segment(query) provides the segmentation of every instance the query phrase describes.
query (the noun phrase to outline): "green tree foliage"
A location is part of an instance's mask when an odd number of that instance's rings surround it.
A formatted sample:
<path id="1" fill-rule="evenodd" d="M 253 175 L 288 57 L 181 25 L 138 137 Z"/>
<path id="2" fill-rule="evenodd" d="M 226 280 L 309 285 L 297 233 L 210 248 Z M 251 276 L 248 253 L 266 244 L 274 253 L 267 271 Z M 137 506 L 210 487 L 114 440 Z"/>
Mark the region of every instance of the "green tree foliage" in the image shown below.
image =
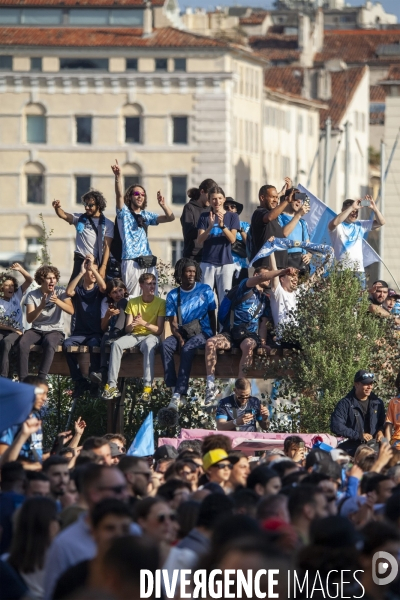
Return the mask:
<path id="1" fill-rule="evenodd" d="M 49 243 L 50 237 L 52 236 L 54 229 L 48 230 L 44 220 L 43 214 L 39 212 L 39 216 L 43 233 L 38 239 L 38 241 L 42 246 L 42 250 L 41 248 L 40 254 L 37 255 L 36 260 L 39 262 L 41 266 L 46 265 L 52 265 L 50 256 Z"/>
<path id="2" fill-rule="evenodd" d="M 177 426 L 166 429 L 158 426 L 157 417 L 158 411 L 169 404 L 171 397 L 171 393 L 162 380 L 156 380 L 150 401 L 146 402 L 141 401 L 143 386 L 142 379 L 127 379 L 124 418 L 124 434 L 130 444 L 147 415 L 152 411 L 154 416 L 155 440 L 159 437 L 176 437 L 182 428 L 199 428 L 214 429 L 214 419 L 205 412 L 200 400 L 204 397 L 205 389 L 205 383 L 202 379 L 191 379 L 187 404 L 180 409 L 180 418 Z M 49 377 L 50 388 L 49 393 L 49 399 L 43 415 L 44 448 L 48 449 L 52 446 L 53 440 L 58 433 L 65 430 L 69 413 L 73 403 L 72 394 L 73 383 L 69 377 L 54 375 Z M 89 436 L 100 436 L 105 434 L 107 430 L 107 402 L 87 391 L 76 403 L 70 427 L 73 431 L 73 423 L 80 415 L 87 424 L 83 439 Z"/>
<path id="3" fill-rule="evenodd" d="M 393 319 L 376 317 L 368 311 L 368 291 L 363 291 L 358 280 L 350 270 L 340 270 L 334 265 L 328 276 L 319 278 L 310 290 L 301 289 L 298 299 L 298 309 L 293 319 L 282 327 L 282 340 L 296 343 L 302 350 L 294 350 L 275 363 L 266 363 L 266 378 L 280 378 L 278 397 L 292 404 L 286 411 L 292 420 L 289 429 L 300 432 L 330 432 L 330 416 L 336 404 L 353 386 L 354 375 L 359 368 L 374 372 L 377 381 L 374 391 L 386 402 L 395 395 L 394 379 L 400 368 L 400 338 L 393 326 Z M 282 423 L 278 419 L 272 425 L 274 430 L 282 430 Z"/>

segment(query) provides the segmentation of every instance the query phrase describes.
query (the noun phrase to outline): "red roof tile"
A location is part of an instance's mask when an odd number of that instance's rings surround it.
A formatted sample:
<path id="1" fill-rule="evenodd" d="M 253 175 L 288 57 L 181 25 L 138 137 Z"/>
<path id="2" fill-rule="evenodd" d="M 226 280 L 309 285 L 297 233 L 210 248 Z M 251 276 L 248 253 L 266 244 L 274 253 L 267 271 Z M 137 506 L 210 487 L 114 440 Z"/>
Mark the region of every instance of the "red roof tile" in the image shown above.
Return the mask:
<path id="1" fill-rule="evenodd" d="M 400 80 L 400 67 L 396 65 L 392 65 L 389 70 L 389 74 L 388 75 L 387 80 L 392 81 L 396 81 Z"/>
<path id="2" fill-rule="evenodd" d="M 338 127 L 351 100 L 367 70 L 367 66 L 359 67 L 349 68 L 343 71 L 331 73 L 331 99 L 327 103 L 330 107 L 326 110 L 321 110 L 320 117 L 321 124 L 324 124 L 329 115 L 331 118 L 333 127 Z"/>
<path id="3" fill-rule="evenodd" d="M 268 14 L 269 14 L 267 10 L 262 12 L 254 12 L 250 15 L 246 17 L 242 17 L 239 19 L 240 25 L 253 25 L 262 24 Z"/>
<path id="4" fill-rule="evenodd" d="M 383 86 L 377 85 L 371 85 L 370 88 L 370 101 L 373 102 L 385 102 L 386 96 Z"/>
<path id="5" fill-rule="evenodd" d="M 328 117 L 331 117 L 333 127 L 338 127 L 347 107 L 351 100 L 366 71 L 367 67 L 361 67 L 349 68 L 343 71 L 331 73 L 331 99 L 322 101 L 329 107 L 320 111 L 321 124 L 323 125 Z M 266 87 L 276 91 L 287 93 L 296 96 L 301 96 L 303 84 L 304 69 L 294 66 L 288 67 L 274 67 L 266 70 L 264 81 Z"/>
<path id="6" fill-rule="evenodd" d="M 273 33 L 269 33 L 265 36 L 253 36 L 249 38 L 249 44 L 256 53 L 263 57 L 263 58 L 274 62 L 279 61 L 291 63 L 299 60 L 300 55 L 300 51 L 298 47 L 298 42 L 297 35 L 286 35 Z"/>
<path id="7" fill-rule="evenodd" d="M 110 7 L 114 8 L 135 6 L 144 8 L 144 0 L 118 0 L 118 3 L 114 0 L 0 0 L 0 6 L 7 7 L 11 6 L 24 7 L 58 7 L 62 8 L 69 7 L 85 7 L 90 6 L 95 8 L 102 7 Z M 154 6 L 163 6 L 165 1 L 166 0 L 151 0 L 151 4 Z"/>
<path id="8" fill-rule="evenodd" d="M 335 59 L 339 59 L 344 60 L 347 64 L 385 62 L 392 62 L 400 60 L 400 29 L 396 30 L 336 30 L 324 32 L 324 46 L 322 51 L 316 54 L 315 59 L 315 63 L 322 63 L 328 60 Z M 381 53 L 386 49 L 383 47 L 391 46 L 395 48 L 399 44 L 399 51 L 397 55 L 392 53 Z"/>
<path id="9" fill-rule="evenodd" d="M 46 28 L 32 27 L 26 28 L 18 27 L 0 28 L 0 46 L 40 46 L 63 47 L 176 47 L 184 48 L 195 47 L 227 47 L 228 44 L 223 41 L 182 31 L 169 27 L 157 29 L 148 37 L 142 37 L 142 30 L 129 28 Z"/>

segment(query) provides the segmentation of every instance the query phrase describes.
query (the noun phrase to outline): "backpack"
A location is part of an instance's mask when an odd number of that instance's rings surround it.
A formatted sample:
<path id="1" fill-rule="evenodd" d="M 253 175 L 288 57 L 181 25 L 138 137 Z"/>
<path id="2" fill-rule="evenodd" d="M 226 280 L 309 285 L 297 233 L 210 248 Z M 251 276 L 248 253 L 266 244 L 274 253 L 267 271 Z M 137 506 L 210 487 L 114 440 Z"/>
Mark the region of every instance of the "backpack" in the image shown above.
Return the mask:
<path id="1" fill-rule="evenodd" d="M 253 294 L 253 289 L 249 289 L 249 291 L 241 297 L 237 298 L 237 292 L 240 285 L 237 285 L 227 292 L 220 305 L 218 311 L 218 320 L 222 328 L 222 331 L 229 332 L 233 326 L 234 318 L 234 309 L 237 305 L 251 297 Z"/>

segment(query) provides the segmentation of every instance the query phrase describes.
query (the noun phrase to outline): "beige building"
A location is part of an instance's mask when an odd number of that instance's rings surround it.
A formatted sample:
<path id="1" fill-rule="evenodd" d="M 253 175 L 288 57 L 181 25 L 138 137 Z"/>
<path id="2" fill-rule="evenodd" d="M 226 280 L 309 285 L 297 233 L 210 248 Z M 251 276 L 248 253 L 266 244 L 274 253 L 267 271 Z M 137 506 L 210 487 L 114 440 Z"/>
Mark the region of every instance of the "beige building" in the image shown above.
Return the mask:
<path id="1" fill-rule="evenodd" d="M 384 87 L 386 94 L 386 106 L 384 140 L 386 147 L 386 166 L 393 150 L 393 158 L 385 184 L 385 192 L 383 202 L 383 210 L 387 224 L 382 229 L 383 239 L 381 239 L 382 257 L 392 275 L 391 277 L 385 269 L 382 273 L 390 285 L 398 289 L 400 285 L 400 247 L 399 240 L 400 218 L 399 198 L 400 178 L 400 143 L 399 139 L 400 125 L 400 67 L 394 65 L 390 70 L 387 78 L 380 83 Z"/>
<path id="2" fill-rule="evenodd" d="M 0 28 L 0 158 L 2 166 L 0 177 L 0 263 L 4 266 L 16 260 L 25 260 L 33 269 L 38 237 L 42 234 L 39 214 L 43 215 L 47 230 L 53 230 L 50 240 L 51 260 L 60 268 L 64 282 L 71 272 L 75 233 L 73 228 L 56 217 L 51 205 L 54 198 L 59 199 L 67 212 L 81 211 L 80 196 L 90 187 L 101 189 L 108 202 L 106 215 L 114 219 L 114 185 L 110 165 L 117 159 L 123 170 L 126 186 L 139 180 L 147 190 L 150 210 L 160 211 L 156 199 L 157 190 L 161 190 L 177 216 L 175 222 L 148 229 L 153 253 L 164 260 L 174 262 L 181 256 L 182 244 L 180 217 L 188 188 L 197 185 L 206 177 L 214 177 L 228 193 L 246 205 L 244 216 L 248 216 L 251 203 L 263 178 L 262 132 L 263 128 L 263 60 L 246 50 L 215 39 L 198 36 L 169 27 L 153 28 L 155 17 L 149 8 L 142 13 L 140 28 L 124 28 L 120 26 L 80 27 L 71 24 L 72 8 L 68 14 L 69 24 L 49 27 L 19 24 Z M 88 7 L 80 18 L 93 19 L 97 9 Z M 107 17 L 110 21 L 114 9 L 110 8 Z M 0 4 L 0 21 L 5 19 Z M 48 13 L 35 19 L 50 18 Z"/>

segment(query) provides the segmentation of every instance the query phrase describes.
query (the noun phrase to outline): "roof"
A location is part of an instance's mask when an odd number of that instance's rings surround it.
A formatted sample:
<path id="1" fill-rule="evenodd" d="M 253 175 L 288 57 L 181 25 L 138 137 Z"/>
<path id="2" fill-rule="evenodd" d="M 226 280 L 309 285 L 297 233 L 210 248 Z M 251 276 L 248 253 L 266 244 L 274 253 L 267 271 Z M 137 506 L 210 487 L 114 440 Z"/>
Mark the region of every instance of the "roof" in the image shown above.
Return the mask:
<path id="1" fill-rule="evenodd" d="M 143 0 L 118 0 L 118 3 L 113 0 L 0 0 L 0 7 L 50 7 L 54 8 L 79 7 L 110 7 L 114 8 L 129 7 L 140 7 L 145 8 L 145 4 Z M 151 4 L 154 6 L 163 6 L 166 0 L 151 0 Z"/>
<path id="2" fill-rule="evenodd" d="M 28 28 L 18 27 L 2 27 L 0 31 L 0 46 L 39 46 L 62 47 L 166 47 L 172 48 L 177 47 L 181 48 L 198 47 L 208 48 L 229 47 L 228 43 L 213 38 L 186 32 L 170 27 L 156 29 L 147 37 L 142 37 L 142 29 L 124 28 L 50 28 L 32 27 Z"/>
<path id="3" fill-rule="evenodd" d="M 322 110 L 320 114 L 321 123 L 325 123 L 326 118 L 331 117 L 332 123 L 332 127 L 338 128 L 348 106 L 352 99 L 367 70 L 368 66 L 349 68 L 343 71 L 331 73 L 331 99 L 327 103 L 330 107 L 326 110 Z"/>
<path id="4" fill-rule="evenodd" d="M 268 11 L 257 11 L 259 12 L 254 12 L 248 16 L 241 17 L 239 21 L 241 26 L 242 25 L 258 25 L 262 24 L 269 13 Z"/>
<path id="5" fill-rule="evenodd" d="M 394 65 L 393 64 L 389 70 L 389 72 L 387 78 L 388 81 L 399 81 L 400 79 L 400 66 Z"/>
<path id="6" fill-rule="evenodd" d="M 370 101 L 373 102 L 385 102 L 386 96 L 385 91 L 383 87 L 379 85 L 371 85 L 370 88 Z"/>
<path id="7" fill-rule="evenodd" d="M 400 28 L 396 30 L 325 30 L 324 35 L 324 46 L 322 51 L 316 54 L 315 59 L 315 63 L 320 64 L 332 59 L 340 59 L 349 64 L 361 63 L 370 64 L 386 62 L 392 63 L 395 61 L 400 61 Z"/>
<path id="8" fill-rule="evenodd" d="M 265 36 L 253 36 L 249 38 L 249 44 L 255 52 L 263 58 L 273 62 L 281 61 L 292 62 L 299 60 L 300 56 L 300 51 L 298 47 L 298 40 L 297 35 L 286 35 L 273 33 L 269 33 Z"/>
<path id="9" fill-rule="evenodd" d="M 322 100 L 327 107 L 321 110 L 320 115 L 321 124 L 323 124 L 328 117 L 331 117 L 332 123 L 332 127 L 338 128 L 349 104 L 352 99 L 357 88 L 367 70 L 367 66 L 359 67 L 349 68 L 343 71 L 331 73 L 331 100 Z M 304 69 L 294 66 L 286 67 L 274 67 L 266 70 L 264 81 L 266 87 L 273 90 L 286 93 L 297 97 L 301 97 L 303 85 Z"/>

